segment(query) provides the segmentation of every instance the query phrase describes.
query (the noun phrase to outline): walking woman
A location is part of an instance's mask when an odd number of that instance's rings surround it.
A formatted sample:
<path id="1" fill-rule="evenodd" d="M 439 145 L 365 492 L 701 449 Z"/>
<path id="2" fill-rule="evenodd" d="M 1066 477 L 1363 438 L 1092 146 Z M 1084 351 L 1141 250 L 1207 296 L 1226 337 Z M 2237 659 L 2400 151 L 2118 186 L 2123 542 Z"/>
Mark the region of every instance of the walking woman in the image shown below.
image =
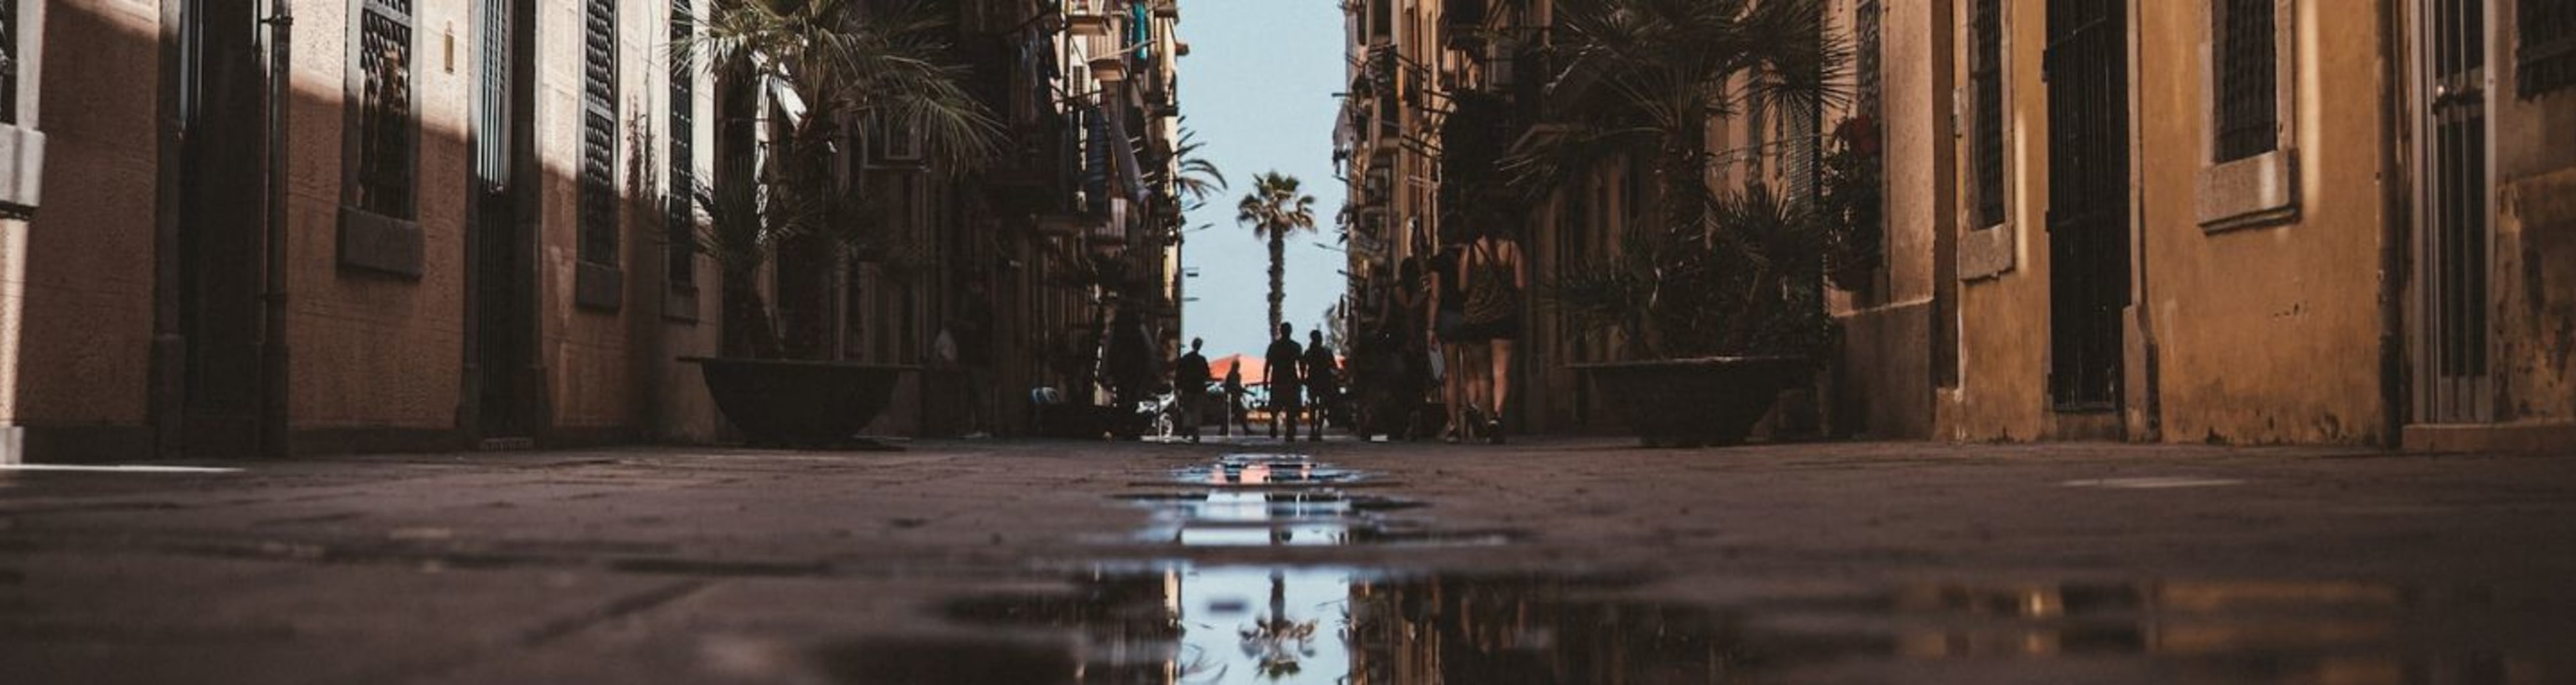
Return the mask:
<path id="1" fill-rule="evenodd" d="M 1483 405 L 1486 411 L 1485 438 L 1492 445 L 1504 442 L 1502 421 L 1508 410 L 1513 355 L 1521 327 L 1522 294 L 1526 288 L 1526 270 L 1520 247 L 1507 233 L 1504 222 L 1498 220 L 1482 223 L 1478 239 L 1469 245 L 1462 261 L 1460 290 L 1465 294 L 1466 340 L 1485 347 L 1488 364 L 1474 371 L 1485 376 Z"/>
<path id="2" fill-rule="evenodd" d="M 1467 383 L 1471 374 L 1465 373 L 1468 351 L 1465 336 L 1467 298 L 1461 288 L 1460 270 L 1463 250 L 1453 243 L 1443 248 L 1429 260 L 1427 291 L 1427 304 L 1429 329 L 1426 334 L 1432 348 L 1439 353 L 1443 393 L 1443 405 L 1448 418 L 1443 439 L 1451 444 L 1470 439 L 1470 425 L 1466 420 L 1470 393 Z"/>

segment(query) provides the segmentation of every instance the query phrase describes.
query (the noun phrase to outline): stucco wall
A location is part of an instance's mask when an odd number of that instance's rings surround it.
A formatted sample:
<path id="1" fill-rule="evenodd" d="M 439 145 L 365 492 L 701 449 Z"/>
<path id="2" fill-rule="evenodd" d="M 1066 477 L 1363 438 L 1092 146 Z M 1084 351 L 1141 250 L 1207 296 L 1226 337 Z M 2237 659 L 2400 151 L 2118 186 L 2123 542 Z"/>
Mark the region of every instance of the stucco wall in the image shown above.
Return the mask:
<path id="1" fill-rule="evenodd" d="M 2292 13 L 2295 49 L 2278 53 L 2295 64 L 2295 109 L 2281 112 L 2293 128 L 2299 215 L 2287 223 L 2211 233 L 2194 217 L 2196 176 L 2209 166 L 2211 102 L 2208 96 L 2209 4 L 2139 2 L 2138 142 L 2146 290 L 2161 355 L 2161 418 L 2165 440 L 2252 443 L 2372 442 L 2381 438 L 2379 267 L 2385 193 L 2394 190 L 2381 179 L 2380 152 L 2387 146 L 2377 18 L 2372 12 L 2334 11 L 2345 4 L 2334 0 L 2299 0 Z"/>
<path id="2" fill-rule="evenodd" d="M 141 426 L 145 419 L 151 336 L 155 202 L 153 178 L 159 154 L 152 83 L 157 80 L 159 4 L 129 0 L 63 0 L 48 7 L 45 27 L 46 63 L 56 75 L 77 67 L 84 78 L 44 78 L 38 127 L 48 136 L 44 204 L 34 222 L 0 222 L 0 260 L 12 261 L 0 273 L 24 280 L 0 286 L 23 299 L 0 303 L 19 312 L 15 356 L 1 361 L 15 373 L 15 386 L 0 391 L 0 422 L 31 426 Z"/>
<path id="3" fill-rule="evenodd" d="M 1958 165 L 1962 263 L 1971 258 L 1972 244 L 1993 245 L 1993 258 L 2007 260 L 2008 269 L 1964 282 L 1959 291 L 1961 384 L 1943 395 L 1937 434 L 1953 440 L 2025 440 L 2043 437 L 2050 424 L 2045 385 L 2049 328 L 2047 234 L 2043 231 L 2047 185 L 2046 104 L 2040 66 L 2045 37 L 2045 1 L 2006 0 L 2004 58 L 2006 73 L 2003 117 L 2007 222 L 1999 227 L 1977 226 L 1969 214 L 1975 203 L 1966 193 L 1974 159 L 1963 146 Z M 1964 88 L 1969 82 L 1969 39 L 1958 40 L 1954 75 Z M 1953 8 L 1959 26 L 1967 26 L 1968 3 Z"/>
<path id="4" fill-rule="evenodd" d="M 1934 245 L 1955 230 L 1952 138 L 1951 3 L 1947 0 L 1882 3 L 1880 80 L 1885 208 L 1886 287 L 1883 299 L 1873 301 L 1839 292 L 1832 296 L 1834 314 L 1842 323 L 1845 342 L 1836 381 L 1836 431 L 1862 431 L 1873 437 L 1931 437 L 1934 426 L 1934 318 L 1944 311 L 1934 305 L 1940 251 Z M 1841 0 L 1832 15 L 1839 23 L 1852 16 L 1849 0 Z M 1840 114 L 1827 116 L 1829 129 Z"/>
<path id="5" fill-rule="evenodd" d="M 2497 65 L 2494 133 L 2498 187 L 2494 274 L 2498 310 L 2495 321 L 2499 419 L 2505 422 L 2562 424 L 2576 423 L 2576 90 L 2525 99 L 2514 90 L 2519 74 L 2507 40 L 2491 47 L 2489 63 Z M 2500 36 L 2516 36 L 2512 15 L 2498 16 Z"/>

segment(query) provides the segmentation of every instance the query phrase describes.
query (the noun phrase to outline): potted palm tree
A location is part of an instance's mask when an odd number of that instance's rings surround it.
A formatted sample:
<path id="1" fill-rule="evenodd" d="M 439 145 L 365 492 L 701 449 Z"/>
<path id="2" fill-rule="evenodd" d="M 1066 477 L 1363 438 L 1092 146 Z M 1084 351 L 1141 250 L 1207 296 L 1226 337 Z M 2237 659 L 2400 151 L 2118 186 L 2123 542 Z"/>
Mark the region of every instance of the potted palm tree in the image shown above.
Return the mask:
<path id="1" fill-rule="evenodd" d="M 851 0 L 721 0 L 671 45 L 676 65 L 706 69 L 733 86 L 720 111 L 728 137 L 753 138 L 748 126 L 767 125 L 765 154 L 754 155 L 745 144 L 720 158 L 719 183 L 693 188 L 691 202 L 702 219 L 672 234 L 716 262 L 721 276 L 725 329 L 722 356 L 683 358 L 698 365 L 720 412 L 754 444 L 808 446 L 848 444 L 885 406 L 906 367 L 831 361 L 822 326 L 782 320 L 780 308 L 764 295 L 763 280 L 782 259 L 829 264 L 868 260 L 899 268 L 911 250 L 885 228 L 873 197 L 841 170 L 864 129 L 914 136 L 933 172 L 964 173 L 975 169 L 998 149 L 999 124 L 962 83 L 962 70 L 949 58 L 948 26 L 924 6 L 895 6 Z M 766 100 L 769 117 L 746 111 Z"/>
<path id="2" fill-rule="evenodd" d="M 1835 207 L 1857 200 L 1830 183 L 1811 196 L 1793 196 L 1756 181 L 1729 192 L 1711 186 L 1710 121 L 1772 112 L 1781 118 L 1815 115 L 1837 99 L 1846 49 L 1826 31 L 1821 0 L 1571 0 L 1560 9 L 1567 30 L 1557 47 L 1565 67 L 1559 82 L 1587 90 L 1581 97 L 1558 93 L 1551 138 L 1506 160 L 1504 165 L 1525 188 L 1551 188 L 1600 162 L 1638 154 L 1653 160 L 1658 212 L 1649 225 L 1629 231 L 1616 253 L 1541 288 L 1541 296 L 1574 323 L 1617 330 L 1627 361 L 1578 366 L 1649 447 L 1740 443 L 1784 390 L 1808 380 L 1835 337 L 1822 295 L 1832 246 L 1852 243 L 1853 214 Z"/>

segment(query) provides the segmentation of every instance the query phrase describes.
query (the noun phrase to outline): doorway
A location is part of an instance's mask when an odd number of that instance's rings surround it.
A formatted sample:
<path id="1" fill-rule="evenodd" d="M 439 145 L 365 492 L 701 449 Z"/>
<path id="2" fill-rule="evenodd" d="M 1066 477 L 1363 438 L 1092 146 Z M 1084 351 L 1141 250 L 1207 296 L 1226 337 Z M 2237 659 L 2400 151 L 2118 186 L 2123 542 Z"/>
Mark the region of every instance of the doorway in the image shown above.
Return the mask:
<path id="1" fill-rule="evenodd" d="M 2418 178 L 2418 226 L 2415 249 L 2413 332 L 2416 423 L 2482 423 L 2496 418 L 2489 354 L 2490 203 L 2486 0 L 2420 0 L 2416 26 L 2417 135 L 2424 167 Z"/>
<path id="2" fill-rule="evenodd" d="M 2046 223 L 2050 247 L 2051 347 L 2049 383 L 2053 405 L 2059 412 L 2110 412 L 2119 408 L 2124 362 L 2122 311 L 2129 302 L 2129 212 L 2131 186 L 2126 18 L 2126 0 L 2049 0 L 2045 70 L 2048 97 L 2050 192 Z"/>
<path id="3" fill-rule="evenodd" d="M 523 88 L 529 63 L 520 46 L 531 44 L 524 30 L 524 2 L 496 1 L 480 3 L 479 77 L 476 92 L 472 209 L 468 256 L 472 298 L 467 375 L 472 394 L 475 437 L 485 441 L 521 439 L 533 436 L 532 371 L 536 334 L 534 270 L 523 179 L 533 161 L 525 159 L 533 110 Z"/>
<path id="4" fill-rule="evenodd" d="M 260 11 L 266 3 L 216 0 L 186 0 L 181 7 L 178 107 L 180 138 L 176 227 L 178 270 L 178 322 L 183 344 L 179 432 L 180 448 L 190 457 L 251 457 L 259 451 L 259 421 L 263 402 L 262 355 L 265 213 L 266 83 Z"/>

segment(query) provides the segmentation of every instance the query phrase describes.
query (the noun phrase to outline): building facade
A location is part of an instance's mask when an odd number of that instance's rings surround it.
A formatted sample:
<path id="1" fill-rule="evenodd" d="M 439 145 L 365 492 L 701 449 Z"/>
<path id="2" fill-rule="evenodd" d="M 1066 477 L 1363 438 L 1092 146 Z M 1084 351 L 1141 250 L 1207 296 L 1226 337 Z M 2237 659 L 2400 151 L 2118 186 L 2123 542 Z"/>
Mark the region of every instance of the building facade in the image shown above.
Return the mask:
<path id="1" fill-rule="evenodd" d="M 761 121 L 780 112 L 770 97 L 682 63 L 672 45 L 709 9 L 705 0 L 270 0 L 265 2 L 26 0 L 0 20 L 11 68 L 0 95 L 0 363 L 0 423 L 6 460 L 72 461 L 721 440 L 726 430 L 684 356 L 718 354 L 724 320 L 715 264 L 669 237 L 701 220 L 684 198 L 695 183 L 727 183 L 718 159 L 763 154 Z M 971 175 L 924 168 L 906 131 L 869 130 L 848 154 L 919 259 L 903 266 L 845 255 L 783 255 L 766 286 L 780 302 L 822 302 L 834 344 L 817 358 L 919 364 L 972 278 L 990 286 L 995 360 L 1027 360 L 1088 311 L 1099 294 L 1050 274 L 1051 216 L 1092 221 L 1077 250 L 1153 236 L 1153 208 L 1081 207 L 1084 175 L 1134 176 L 1171 141 L 1174 6 L 999 1 L 947 3 L 959 56 L 1010 132 L 1003 158 Z M 946 428 L 916 408 L 941 400 L 948 377 L 917 374 L 880 430 L 918 433 Z M 1161 104 L 1113 140 L 1065 123 L 1114 99 Z M 998 387 L 1046 385 L 1054 368 L 997 368 Z M 1121 90 L 1101 67 L 1130 64 L 1165 87 Z M 1113 185 L 1141 204 L 1159 196 L 1133 181 Z M 997 390 L 983 399 L 993 416 L 1015 416 Z M 1090 16 L 1125 34 L 1082 33 Z M 1014 206 L 991 198 L 1037 196 Z"/>
<path id="2" fill-rule="evenodd" d="M 1892 265 L 1931 243 L 1932 268 L 1899 269 L 1890 282 L 1930 306 L 1926 340 L 1899 331 L 1850 356 L 1877 359 L 1880 389 L 1845 396 L 1874 418 L 1956 440 L 2097 438 L 2226 443 L 2402 443 L 2425 448 L 2569 444 L 2571 420 L 2566 331 L 2576 288 L 2558 277 L 2576 258 L 2557 237 L 2569 224 L 2548 199 L 2576 161 L 2563 133 L 2576 106 L 2563 85 L 2571 17 L 2560 3 L 2474 0 L 2346 4 L 2293 0 L 2187 2 L 1969 0 L 1934 4 L 1931 15 L 1884 9 L 1886 62 L 1891 126 L 1960 115 L 1953 125 L 1890 132 L 1891 180 L 1931 170 L 1935 183 L 1892 187 Z M 1932 198 L 1902 200 L 1928 186 Z M 1853 306 L 1855 321 L 1877 312 Z"/>
<path id="3" fill-rule="evenodd" d="M 2568 87 L 2576 12 L 2543 0 L 2214 0 L 2170 3 L 2133 0 L 1830 0 L 1824 33 L 1850 48 L 1844 99 L 1813 113 L 1745 112 L 1709 122 L 1714 188 L 1759 179 L 1795 191 L 1836 136 L 1862 132 L 1875 144 L 1884 197 L 1875 271 L 1829 294 L 1841 346 L 1815 391 L 1793 390 L 1783 413 L 1812 412 L 1836 435 L 1963 440 L 2103 439 L 2241 444 L 2399 444 L 2434 449 L 2576 444 L 2576 370 L 2569 361 L 2576 311 L 2565 185 L 2576 164 L 2576 100 Z M 1571 2 L 1441 2 L 1433 96 L 1453 123 L 1490 97 L 1509 148 L 1549 134 L 1550 108 L 1584 97 L 1586 84 L 1563 78 L 1550 42 Z M 1535 281 L 1590 262 L 1656 211 L 1650 165 L 1610 157 L 1520 211 Z M 1532 305 L 1523 351 L 1521 420 L 1532 430 L 1588 430 L 1612 424 L 1569 365 L 1616 358 L 1615 340 Z M 1354 144 L 1354 198 L 1371 188 L 1359 114 L 1377 111 L 1355 96 L 1343 132 Z M 1475 145 L 1445 139 L 1428 165 L 1453 187 Z M 1365 66 L 1364 32 L 1354 31 L 1355 74 Z"/>

